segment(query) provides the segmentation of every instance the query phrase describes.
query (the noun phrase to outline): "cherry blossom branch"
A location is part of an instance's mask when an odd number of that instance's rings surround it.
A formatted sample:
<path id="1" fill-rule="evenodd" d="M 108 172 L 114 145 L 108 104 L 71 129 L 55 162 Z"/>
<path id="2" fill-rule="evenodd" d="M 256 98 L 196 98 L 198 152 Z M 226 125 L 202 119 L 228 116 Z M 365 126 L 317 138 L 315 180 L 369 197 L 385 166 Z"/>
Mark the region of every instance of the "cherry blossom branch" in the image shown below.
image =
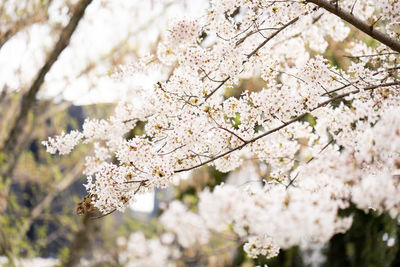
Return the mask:
<path id="1" fill-rule="evenodd" d="M 218 128 L 226 131 L 240 140 L 244 143 L 246 143 L 246 141 L 241 137 L 232 131 L 226 128 L 221 125 L 210 115 L 210 117 L 218 127 Z"/>
<path id="2" fill-rule="evenodd" d="M 191 167 L 183 169 L 175 170 L 174 173 L 178 173 L 195 169 L 204 165 L 210 163 L 231 153 L 237 150 L 241 149 L 247 145 L 253 143 L 258 140 L 273 133 L 278 131 L 295 122 L 303 118 L 308 114 L 336 100 L 341 99 L 350 95 L 358 93 L 362 91 L 373 90 L 382 87 L 386 87 L 400 85 L 400 80 L 399 82 L 395 82 L 377 85 L 366 87 L 361 89 L 357 89 L 350 92 L 341 94 L 322 102 L 312 109 L 286 122 L 284 122 L 279 126 L 268 131 L 250 140 L 246 141 L 242 144 L 234 148 L 216 156 L 206 161 Z"/>
<path id="3" fill-rule="evenodd" d="M 357 59 L 365 57 L 375 57 L 387 55 L 400 55 L 400 53 L 392 52 L 388 52 L 384 53 L 373 54 L 365 55 L 361 55 L 355 56 L 347 55 L 343 55 L 344 57 L 352 59 Z"/>
<path id="4" fill-rule="evenodd" d="M 232 77 L 228 76 L 227 78 L 222 81 L 221 82 L 216 88 L 205 97 L 205 101 L 206 101 L 217 91 Z"/>
<path id="5" fill-rule="evenodd" d="M 247 60 L 244 61 L 243 64 L 245 63 L 254 55 L 264 46 L 271 40 L 281 32 L 289 26 L 293 24 L 298 21 L 299 17 L 297 17 L 285 24 L 275 32 L 272 34 L 267 38 L 257 47 L 249 54 L 247 56 Z M 205 101 L 206 101 L 217 91 L 232 77 L 228 76 L 227 78 L 222 81 L 221 82 L 216 88 L 205 97 Z"/>
<path id="6" fill-rule="evenodd" d="M 241 137 L 232 131 L 224 127 L 220 126 L 219 127 L 219 128 L 226 131 L 237 138 L 244 143 L 246 143 L 246 141 Z"/>
<path id="7" fill-rule="evenodd" d="M 258 30 L 251 31 L 245 35 L 245 36 L 238 40 L 235 44 L 236 47 L 240 45 L 242 43 L 249 37 L 254 34 L 259 33 L 265 38 L 269 38 L 268 37 L 264 37 L 264 35 L 260 32 L 268 30 L 278 30 L 279 32 L 280 28 L 258 28 L 256 25 L 257 29 Z"/>
<path id="8" fill-rule="evenodd" d="M 365 33 L 371 37 L 379 41 L 389 47 L 395 51 L 400 52 L 400 42 L 377 30 L 372 26 L 354 16 L 352 13 L 345 10 L 341 8 L 337 5 L 325 0 L 307 0 L 307 2 L 312 3 L 318 6 L 339 17 Z"/>
<path id="9" fill-rule="evenodd" d="M 187 145 L 183 144 L 185 145 L 181 145 L 172 150 L 168 152 L 163 153 L 159 153 L 159 155 L 163 156 L 171 154 L 176 151 L 180 149 L 181 148 L 185 147 Z"/>
<path id="10" fill-rule="evenodd" d="M 124 182 L 124 184 L 139 183 L 143 183 L 148 181 L 148 179 L 144 179 L 146 180 L 133 180 Z M 117 185 L 119 185 L 119 183 L 114 183 Z"/>
<path id="11" fill-rule="evenodd" d="M 292 185 L 293 185 L 294 182 L 297 178 L 300 173 L 299 171 L 293 179 L 290 179 L 289 177 L 289 182 L 286 186 L 286 188 L 288 188 Z M 336 140 L 332 138 L 318 153 L 318 154 L 322 153 L 325 149 L 335 141 Z M 311 157 L 310 159 L 305 162 L 305 164 L 307 164 L 314 160 L 315 158 L 316 157 Z"/>
<path id="12" fill-rule="evenodd" d="M 278 30 L 272 34 L 266 39 L 256 48 L 249 54 L 247 56 L 248 59 L 252 57 L 255 54 L 264 46 L 272 39 L 289 26 L 293 24 L 298 21 L 299 17 L 297 17 L 295 18 L 286 24 L 285 24 Z"/>
<path id="13" fill-rule="evenodd" d="M 327 92 L 322 94 L 321 96 L 329 95 L 329 94 L 339 91 L 348 87 L 352 85 L 353 84 L 347 84 L 345 85 L 344 85 L 338 88 L 328 91 Z"/>
<path id="14" fill-rule="evenodd" d="M 377 71 L 371 75 L 375 76 L 378 75 L 380 73 L 386 72 L 390 73 L 394 73 L 395 71 L 400 70 L 400 66 L 396 66 L 396 67 L 387 68 L 379 71 Z"/>
<path id="15" fill-rule="evenodd" d="M 134 195 L 136 195 L 137 194 L 142 186 L 146 186 L 148 179 L 144 179 L 146 180 L 140 180 L 130 181 L 124 182 L 124 184 L 135 183 L 140 183 L 136 189 L 135 188 Z M 111 214 L 115 212 L 118 209 L 114 208 L 116 209 L 113 209 L 107 213 L 103 214 L 99 216 L 91 217 L 90 220 L 94 220 L 102 218 Z M 131 199 L 126 199 L 125 201 L 124 199 L 124 204 L 128 202 Z"/>

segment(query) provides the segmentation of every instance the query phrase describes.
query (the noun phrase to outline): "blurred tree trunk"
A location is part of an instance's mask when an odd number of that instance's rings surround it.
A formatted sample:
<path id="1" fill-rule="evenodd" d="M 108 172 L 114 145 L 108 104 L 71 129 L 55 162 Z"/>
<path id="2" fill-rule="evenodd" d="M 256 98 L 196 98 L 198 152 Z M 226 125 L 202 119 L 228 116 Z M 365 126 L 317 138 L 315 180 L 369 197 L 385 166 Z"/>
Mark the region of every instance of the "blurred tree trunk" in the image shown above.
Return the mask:
<path id="1" fill-rule="evenodd" d="M 39 71 L 31 86 L 22 98 L 21 105 L 18 114 L 16 114 L 15 119 L 11 124 L 10 131 L 2 147 L 2 151 L 5 156 L 2 171 L 2 181 L 4 182 L 12 173 L 12 166 L 14 166 L 17 159 L 16 150 L 21 133 L 22 132 L 30 112 L 36 99 L 37 94 L 43 84 L 46 75 L 57 60 L 62 51 L 68 46 L 71 38 L 84 14 L 85 10 L 92 1 L 93 0 L 80 0 L 77 4 L 68 24 L 62 31 L 59 38 L 52 51 L 49 55 L 45 63 Z"/>
<path id="2" fill-rule="evenodd" d="M 93 242 L 96 237 L 100 233 L 101 227 L 101 218 L 97 218 L 103 215 L 97 210 L 85 214 L 82 220 L 82 224 L 78 230 L 74 235 L 73 239 L 70 244 L 68 257 L 62 266 L 70 267 L 79 266 L 80 261 L 81 259 L 87 251 L 92 251 Z"/>
<path id="3" fill-rule="evenodd" d="M 12 177 L 13 171 L 15 167 L 22 149 L 21 144 L 24 143 L 21 139 L 30 114 L 36 100 L 37 95 L 44 82 L 45 77 L 62 52 L 69 44 L 70 40 L 78 25 L 84 15 L 86 9 L 93 0 L 80 0 L 75 7 L 69 22 L 61 32 L 59 38 L 51 52 L 48 56 L 45 63 L 38 72 L 32 84 L 27 91 L 22 97 L 21 103 L 17 113 L 9 123 L 10 129 L 0 150 L 0 213 L 4 213 L 7 206 L 9 192 L 9 188 Z M 3 227 L 0 227 L 0 254 L 8 254 L 12 248 L 7 244 L 7 237 L 3 230 Z"/>

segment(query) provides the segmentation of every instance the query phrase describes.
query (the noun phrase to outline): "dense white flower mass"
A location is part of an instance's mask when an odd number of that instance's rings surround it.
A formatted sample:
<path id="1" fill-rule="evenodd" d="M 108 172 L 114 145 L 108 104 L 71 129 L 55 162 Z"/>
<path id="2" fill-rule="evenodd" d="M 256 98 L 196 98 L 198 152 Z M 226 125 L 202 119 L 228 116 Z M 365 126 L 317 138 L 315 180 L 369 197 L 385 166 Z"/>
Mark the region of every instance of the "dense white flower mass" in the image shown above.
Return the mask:
<path id="1" fill-rule="evenodd" d="M 388 212 L 395 218 L 400 212 L 400 157 L 400 101 L 399 52 L 379 43 L 369 46 L 360 41 L 354 41 L 345 48 L 351 60 L 346 68 L 335 65 L 322 55 L 332 42 L 340 42 L 347 38 L 350 28 L 334 14 L 313 4 L 322 2 L 330 5 L 329 1 L 248 1 L 212 0 L 209 9 L 195 17 L 186 17 L 172 21 L 154 56 L 145 59 L 119 76 L 146 73 L 155 69 L 171 71 L 168 77 L 155 83 L 152 87 L 137 91 L 138 105 L 134 97 L 118 105 L 115 115 L 107 120 L 87 119 L 81 133 L 74 131 L 48 140 L 45 144 L 50 153 L 68 154 L 78 142 L 96 142 L 95 156 L 87 158 L 88 191 L 91 195 L 94 206 L 104 213 L 124 209 L 136 195 L 154 188 L 168 186 L 176 174 L 210 164 L 220 171 L 229 172 L 239 168 L 244 160 L 257 160 L 268 165 L 270 174 L 260 187 L 245 188 L 228 185 L 216 187 L 213 192 L 205 191 L 200 195 L 199 213 L 194 213 L 178 202 L 173 202 L 161 218 L 165 227 L 176 233 L 178 242 L 184 247 L 207 242 L 212 232 L 221 232 L 231 227 L 245 244 L 244 249 L 252 257 L 277 255 L 279 248 L 287 248 L 307 242 L 327 242 L 334 234 L 348 231 L 353 217 L 341 217 L 338 212 L 353 204 L 367 212 L 372 209 L 379 213 Z M 395 47 L 399 42 L 399 25 L 400 13 L 398 1 L 357 1 L 343 0 L 335 11 L 351 13 L 359 19 L 375 21 L 371 29 L 382 31 Z M 228 97 L 223 93 L 251 77 L 260 79 L 261 88 L 244 89 L 240 96 Z M 145 122 L 144 133 L 129 139 L 127 135 L 140 121 Z"/>
<path id="2" fill-rule="evenodd" d="M 163 244 L 161 239 L 156 238 L 150 239 L 146 239 L 142 232 L 136 232 L 131 234 L 128 240 L 121 238 L 117 241 L 120 249 L 119 257 L 119 261 L 123 266 L 132 267 L 137 267 L 170 266 L 175 266 L 172 260 L 179 255 L 179 252 L 175 250 L 167 244 Z"/>
<path id="3" fill-rule="evenodd" d="M 162 215 L 160 220 L 167 229 L 169 229 L 177 234 L 178 241 L 181 246 L 186 247 L 190 247 L 196 243 L 203 244 L 208 242 L 209 238 L 209 233 L 208 229 L 204 226 L 204 222 L 202 218 L 198 215 L 192 212 L 188 211 L 184 205 L 178 201 L 173 201 L 175 202 L 170 203 L 169 209 Z"/>

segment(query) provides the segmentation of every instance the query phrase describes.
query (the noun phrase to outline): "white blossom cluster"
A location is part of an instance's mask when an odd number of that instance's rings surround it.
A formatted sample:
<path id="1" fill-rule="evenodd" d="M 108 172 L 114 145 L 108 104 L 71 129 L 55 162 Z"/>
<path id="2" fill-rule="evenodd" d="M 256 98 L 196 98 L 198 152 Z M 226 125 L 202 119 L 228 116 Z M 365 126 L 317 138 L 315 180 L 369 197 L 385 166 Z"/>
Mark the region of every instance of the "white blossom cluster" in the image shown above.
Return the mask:
<path id="1" fill-rule="evenodd" d="M 381 12 L 382 13 L 380 13 L 383 19 L 387 21 L 387 25 L 385 25 L 385 29 L 390 33 L 395 36 L 396 36 L 396 34 L 398 39 L 400 34 L 399 28 L 400 24 L 400 19 L 398 14 L 400 13 L 400 5 L 399 1 L 395 0 L 389 0 L 387 1 L 378 1 L 377 5 Z"/>
<path id="2" fill-rule="evenodd" d="M 346 69 L 333 65 L 321 55 L 331 42 L 340 42 L 347 38 L 350 30 L 338 17 L 306 1 L 250 1 L 212 0 L 209 9 L 195 17 L 177 19 L 171 23 L 150 64 L 147 58 L 127 73 L 146 72 L 155 65 L 172 66 L 167 79 L 156 82 L 152 87 L 137 91 L 137 100 L 131 99 L 119 105 L 114 116 L 107 120 L 86 120 L 81 133 L 75 131 L 44 141 L 49 152 L 69 153 L 78 142 L 96 142 L 95 156 L 87 158 L 88 191 L 92 196 L 93 204 L 104 213 L 123 209 L 137 194 L 159 187 L 168 187 L 175 175 L 209 164 L 224 172 L 229 172 L 239 167 L 245 159 L 256 159 L 269 165 L 273 181 L 258 189 L 244 190 L 226 185 L 200 195 L 199 214 L 187 211 L 179 202 L 173 203 L 162 219 L 166 227 L 176 232 L 183 247 L 206 242 L 211 231 L 222 231 L 228 225 L 233 225 L 233 231 L 247 242 L 246 251 L 253 257 L 260 254 L 268 256 L 276 255 L 278 247 L 286 248 L 306 242 L 326 242 L 336 233 L 346 231 L 351 225 L 351 217 L 340 218 L 339 211 L 354 203 L 361 209 L 388 212 L 394 217 L 399 214 L 400 194 L 399 182 L 400 84 L 398 63 L 400 56 L 383 45 L 371 47 L 360 41 L 355 41 L 345 50 L 351 61 Z M 399 21 L 398 1 L 345 1 L 337 2 L 344 9 L 365 20 L 372 19 L 381 12 L 384 20 L 373 25 L 378 28 L 385 25 L 385 20 Z M 261 80 L 262 87 L 243 91 L 239 97 L 225 97 L 224 92 L 255 76 Z M 145 122 L 144 135 L 125 138 L 139 120 Z M 392 38 L 396 38 L 396 27 L 384 29 Z"/>
<path id="3" fill-rule="evenodd" d="M 74 130 L 67 134 L 66 135 L 64 131 L 58 136 L 53 137 L 55 138 L 50 137 L 49 136 L 48 141 L 42 143 L 46 146 L 48 152 L 53 154 L 58 152 L 58 150 L 61 155 L 65 154 L 69 154 L 79 142 L 82 139 L 83 135 L 78 131 Z"/>
<path id="4" fill-rule="evenodd" d="M 118 259 L 120 263 L 124 266 L 129 267 L 141 267 L 166 266 L 170 267 L 175 266 L 174 261 L 179 255 L 179 251 L 178 251 L 167 243 L 161 242 L 167 238 L 158 238 L 146 239 L 143 233 L 139 232 L 135 232 L 130 235 L 128 240 L 122 237 L 118 240 L 119 250 Z"/>
<path id="5" fill-rule="evenodd" d="M 178 201 L 173 201 L 166 212 L 164 212 L 160 219 L 161 223 L 168 229 L 177 234 L 178 241 L 181 246 L 185 248 L 192 246 L 197 243 L 200 244 L 204 244 L 208 242 L 210 233 L 206 227 L 204 227 L 204 222 L 202 218 L 194 212 L 188 211 L 182 203 Z"/>
<path id="6" fill-rule="evenodd" d="M 261 236 L 253 236 L 255 237 L 250 237 L 248 242 L 244 245 L 244 250 L 249 256 L 253 258 L 257 258 L 260 255 L 266 256 L 266 258 L 271 258 L 277 256 L 279 252 L 279 247 L 275 246 L 272 239 L 267 236 L 259 237 Z"/>

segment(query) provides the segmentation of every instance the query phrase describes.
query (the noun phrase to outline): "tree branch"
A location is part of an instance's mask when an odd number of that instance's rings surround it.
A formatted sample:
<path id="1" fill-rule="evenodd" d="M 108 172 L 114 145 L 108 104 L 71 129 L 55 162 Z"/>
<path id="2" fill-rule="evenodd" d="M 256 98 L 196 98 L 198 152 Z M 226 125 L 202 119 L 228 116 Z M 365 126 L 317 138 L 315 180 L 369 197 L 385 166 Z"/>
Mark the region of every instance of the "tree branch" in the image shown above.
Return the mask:
<path id="1" fill-rule="evenodd" d="M 341 8 L 337 5 L 325 0 L 307 0 L 307 2 L 312 3 L 318 6 L 339 17 L 365 33 L 375 39 L 379 41 L 389 47 L 395 51 L 400 52 L 400 42 L 377 30 L 372 26 L 361 20 L 357 18 L 349 12 Z"/>
<path id="2" fill-rule="evenodd" d="M 256 48 L 249 54 L 247 56 L 248 59 L 252 57 L 255 54 L 272 39 L 282 31 L 288 27 L 289 26 L 293 24 L 298 21 L 299 17 L 297 17 L 295 18 L 284 25 L 278 30 L 272 34 L 267 38 Z"/>

